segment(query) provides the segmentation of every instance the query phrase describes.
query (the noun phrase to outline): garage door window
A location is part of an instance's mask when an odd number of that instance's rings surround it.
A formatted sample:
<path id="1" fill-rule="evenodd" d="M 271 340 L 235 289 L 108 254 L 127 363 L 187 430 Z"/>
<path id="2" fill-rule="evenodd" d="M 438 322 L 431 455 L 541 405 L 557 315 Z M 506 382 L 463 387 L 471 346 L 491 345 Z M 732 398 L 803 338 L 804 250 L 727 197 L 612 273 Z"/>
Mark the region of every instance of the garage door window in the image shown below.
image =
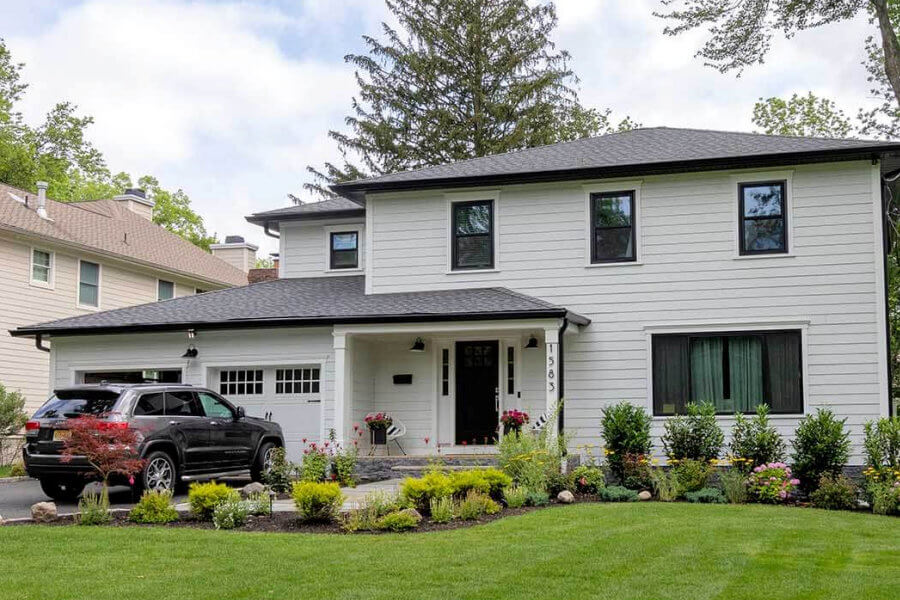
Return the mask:
<path id="1" fill-rule="evenodd" d="M 226 370 L 220 371 L 220 387 L 219 392 L 224 395 L 259 395 L 263 394 L 263 370 Z"/>
<path id="2" fill-rule="evenodd" d="M 318 394 L 320 391 L 320 368 L 299 368 L 295 369 L 276 369 L 276 394 Z"/>

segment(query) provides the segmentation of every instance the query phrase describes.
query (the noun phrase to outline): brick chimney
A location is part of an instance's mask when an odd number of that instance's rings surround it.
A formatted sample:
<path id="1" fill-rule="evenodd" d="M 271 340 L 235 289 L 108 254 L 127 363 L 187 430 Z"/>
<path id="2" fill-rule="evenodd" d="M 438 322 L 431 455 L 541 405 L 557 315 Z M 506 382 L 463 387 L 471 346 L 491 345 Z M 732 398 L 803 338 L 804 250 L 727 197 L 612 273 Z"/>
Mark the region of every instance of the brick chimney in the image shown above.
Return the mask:
<path id="1" fill-rule="evenodd" d="M 148 220 L 152 220 L 155 203 L 152 199 L 148 199 L 144 190 L 139 188 L 130 188 L 125 190 L 123 194 L 114 197 L 113 200 L 122 203 L 126 208 Z"/>
<path id="2" fill-rule="evenodd" d="M 226 237 L 224 243 L 214 244 L 210 244 L 210 249 L 213 255 L 221 259 L 246 273 L 255 267 L 257 246 L 247 243 L 242 236 L 232 235 Z"/>

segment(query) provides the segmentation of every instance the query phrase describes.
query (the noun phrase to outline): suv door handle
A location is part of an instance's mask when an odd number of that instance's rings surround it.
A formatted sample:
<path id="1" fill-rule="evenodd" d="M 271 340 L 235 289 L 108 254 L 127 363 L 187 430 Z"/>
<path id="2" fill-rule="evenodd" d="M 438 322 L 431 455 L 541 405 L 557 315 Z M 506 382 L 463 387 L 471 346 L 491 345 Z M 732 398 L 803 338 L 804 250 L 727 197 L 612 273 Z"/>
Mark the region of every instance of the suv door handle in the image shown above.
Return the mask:
<path id="1" fill-rule="evenodd" d="M 215 421 L 210 421 L 209 425 L 217 425 L 219 424 Z"/>
<path id="2" fill-rule="evenodd" d="M 178 422 L 174 420 L 170 420 L 169 423 L 169 425 L 176 425 Z"/>

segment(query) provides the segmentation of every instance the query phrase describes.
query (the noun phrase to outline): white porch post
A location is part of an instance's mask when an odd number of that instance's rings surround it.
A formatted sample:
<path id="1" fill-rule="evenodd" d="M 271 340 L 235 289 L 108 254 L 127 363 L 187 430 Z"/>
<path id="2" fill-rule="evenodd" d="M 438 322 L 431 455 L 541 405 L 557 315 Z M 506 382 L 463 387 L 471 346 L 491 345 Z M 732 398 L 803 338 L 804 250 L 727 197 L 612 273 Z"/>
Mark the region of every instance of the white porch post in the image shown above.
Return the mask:
<path id="1" fill-rule="evenodd" d="M 347 438 L 350 418 L 352 410 L 352 339 L 343 332 L 334 332 L 335 370 L 334 403 L 334 420 L 333 425 L 337 442 L 343 445 Z"/>
<path id="2" fill-rule="evenodd" d="M 557 412 L 557 407 L 559 400 L 559 359 L 558 355 L 559 345 L 559 328 L 545 328 L 544 332 L 545 336 L 545 367 L 546 401 L 545 409 L 548 420 Z M 558 420 L 548 421 L 546 426 L 551 428 L 550 435 L 555 436 L 557 432 Z"/>

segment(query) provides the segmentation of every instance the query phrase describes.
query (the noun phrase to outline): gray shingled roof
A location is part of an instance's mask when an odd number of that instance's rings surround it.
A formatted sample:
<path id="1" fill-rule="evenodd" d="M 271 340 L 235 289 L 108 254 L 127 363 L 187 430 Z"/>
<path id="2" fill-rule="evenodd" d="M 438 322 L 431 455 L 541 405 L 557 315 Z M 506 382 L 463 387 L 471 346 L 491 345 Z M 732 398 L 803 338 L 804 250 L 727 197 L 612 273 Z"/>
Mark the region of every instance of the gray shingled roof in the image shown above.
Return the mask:
<path id="1" fill-rule="evenodd" d="M 588 324 L 588 320 L 550 303 L 503 288 L 488 288 L 365 295 L 364 276 L 282 279 L 136 306 L 84 315 L 23 327 L 10 332 L 14 335 L 53 334 L 77 334 L 120 331 L 151 331 L 191 327 L 227 329 L 233 327 L 280 325 L 314 325 L 361 322 L 432 321 L 440 320 L 567 317 L 576 324 Z"/>
<path id="2" fill-rule="evenodd" d="M 261 224 L 270 220 L 285 220 L 293 218 L 302 218 L 331 217 L 338 213 L 352 213 L 361 216 L 365 215 L 365 209 L 359 204 L 346 198 L 336 197 L 336 198 L 315 202 L 301 204 L 283 208 L 255 213 L 247 217 L 248 221 Z"/>

